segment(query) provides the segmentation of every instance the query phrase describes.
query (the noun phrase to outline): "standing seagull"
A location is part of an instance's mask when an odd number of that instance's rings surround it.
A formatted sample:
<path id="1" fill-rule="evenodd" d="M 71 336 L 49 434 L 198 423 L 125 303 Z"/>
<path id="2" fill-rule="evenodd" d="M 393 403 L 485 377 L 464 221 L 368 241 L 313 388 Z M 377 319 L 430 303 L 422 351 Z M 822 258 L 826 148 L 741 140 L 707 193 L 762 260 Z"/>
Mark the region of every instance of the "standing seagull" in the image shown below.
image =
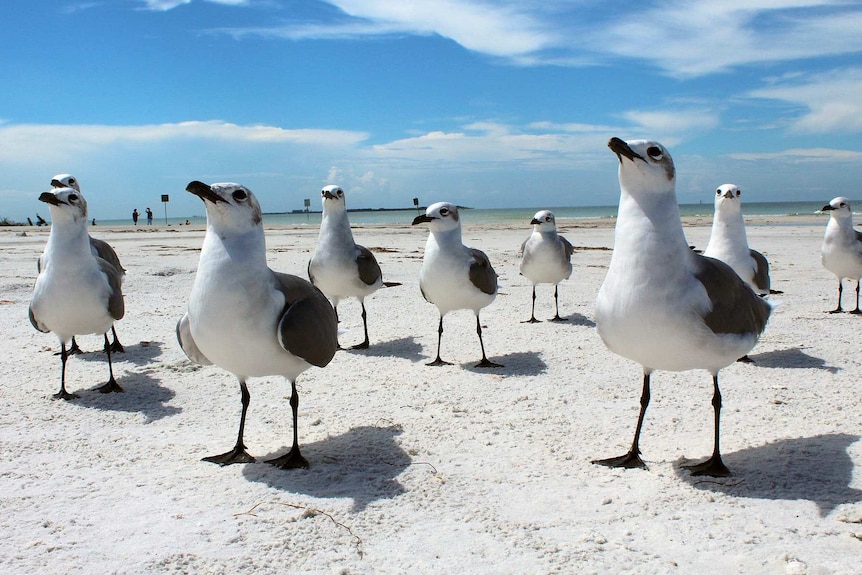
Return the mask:
<path id="1" fill-rule="evenodd" d="M 485 353 L 479 316 L 479 311 L 493 302 L 497 293 L 497 276 L 484 252 L 463 245 L 458 209 L 454 204 L 439 202 L 428 207 L 425 214 L 416 217 L 411 224 L 429 223 L 430 232 L 426 245 L 420 276 L 420 289 L 424 299 L 438 307 L 440 316 L 438 330 L 438 344 L 436 360 L 426 365 L 450 365 L 440 358 L 440 348 L 443 330 L 443 318 L 446 313 L 460 309 L 472 309 L 476 316 L 476 324 L 483 358 L 475 367 L 503 367 L 488 360 Z"/>
<path id="2" fill-rule="evenodd" d="M 265 241 L 260 205 L 250 190 L 238 184 L 224 183 L 209 185 L 194 180 L 185 189 L 203 200 L 207 211 L 207 229 L 187 312 L 177 324 L 177 335 L 181 348 L 192 361 L 205 365 L 214 364 L 236 375 L 240 385 L 242 409 L 237 441 L 233 449 L 223 454 L 204 458 L 204 460 L 222 465 L 255 461 L 243 444 L 243 433 L 250 396 L 246 383 L 249 377 L 281 375 L 291 382 L 290 404 L 293 417 L 293 443 L 290 452 L 269 462 L 281 468 L 306 468 L 309 462 L 300 454 L 298 439 L 298 395 L 295 383 L 297 376 L 311 366 L 325 367 L 335 355 L 337 323 L 333 309 L 323 294 L 307 281 L 295 276 L 274 272 L 267 266 Z"/>
<path id="3" fill-rule="evenodd" d="M 116 253 L 112 247 L 104 241 L 89 236 L 91 250 L 94 256 L 101 258 L 110 264 L 117 270 L 120 275 L 120 282 L 124 280 L 126 271 L 122 266 Z M 52 178 L 51 183 L 52 188 L 56 189 L 63 188 L 71 188 L 75 190 L 80 194 L 80 189 L 78 180 L 73 176 L 69 174 L 58 174 Z M 115 326 L 112 324 L 111 329 L 113 340 L 111 347 L 111 352 L 125 352 L 123 345 L 119 342 Z M 78 354 L 82 353 L 78 345 L 74 336 L 72 336 L 71 345 L 67 352 L 68 355 Z M 41 267 L 41 259 L 37 265 Z"/>
<path id="4" fill-rule="evenodd" d="M 764 296 L 770 293 L 769 265 L 766 259 L 761 253 L 749 248 L 741 208 L 741 191 L 735 184 L 725 184 L 716 189 L 714 218 L 709 242 L 703 255 L 721 260 L 728 265 L 759 295 Z"/>
<path id="5" fill-rule="evenodd" d="M 65 386 L 65 371 L 68 354 L 66 343 L 76 334 L 100 333 L 104 335 L 104 344 L 109 366 L 109 381 L 98 389 L 103 393 L 122 391 L 115 379 L 112 370 L 111 349 L 106 332 L 124 315 L 124 301 L 121 289 L 122 272 L 109 262 L 93 253 L 87 230 L 87 203 L 79 191 L 73 188 L 64 187 L 40 194 L 39 200 L 48 204 L 53 221 L 48 241 L 39 261 L 39 270 L 29 311 L 30 322 L 38 331 L 55 333 L 59 337 L 61 348 L 61 380 L 60 389 L 53 399 L 72 399 L 78 396 L 67 392 Z"/>
<path id="6" fill-rule="evenodd" d="M 607 275 L 597 297 L 596 318 L 598 333 L 611 351 L 640 363 L 644 374 L 639 416 L 632 446 L 626 455 L 592 462 L 613 467 L 645 467 L 639 455 L 639 438 L 650 395 L 650 376 L 654 369 L 674 371 L 705 369 L 712 375 L 714 392 L 712 403 L 714 410 L 714 446 L 712 456 L 704 462 L 690 467 L 693 475 L 727 476 L 730 472 L 721 460 L 719 445 L 721 397 L 718 381 L 718 370 L 733 363 L 753 348 L 766 324 L 772 308 L 759 297 L 723 262 L 699 255 L 690 249 L 683 232 L 675 192 L 675 171 L 672 158 L 660 143 L 641 140 L 627 142 L 613 137 L 608 145 L 618 158 L 621 195 L 615 234 L 615 245 Z"/>
<path id="7" fill-rule="evenodd" d="M 535 323 L 539 321 L 535 317 L 536 284 L 543 283 L 554 283 L 555 315 L 551 321 L 563 321 L 559 314 L 558 295 L 558 285 L 561 281 L 570 277 L 572 270 L 571 259 L 574 249 L 565 237 L 558 235 L 554 215 L 551 211 L 543 210 L 536 213 L 530 223 L 533 227 L 533 231 L 529 238 L 522 244 L 521 249 L 522 258 L 520 265 L 520 272 L 532 282 L 532 296 L 531 319 L 524 323 Z"/>
<path id="8" fill-rule="evenodd" d="M 365 247 L 355 243 L 347 216 L 345 196 L 342 188 L 334 185 L 328 185 L 321 191 L 323 211 L 317 246 L 308 264 L 308 274 L 311 282 L 330 298 L 337 317 L 337 305 L 342 298 L 357 297 L 361 304 L 364 333 L 364 341 L 350 349 L 367 349 L 369 345 L 366 310 L 364 303 L 365 297 L 372 294 L 383 285 L 392 286 L 400 284 L 390 282 L 384 283 L 381 270 L 372 252 Z"/>
<path id="9" fill-rule="evenodd" d="M 853 228 L 852 212 L 849 200 L 844 197 L 836 197 L 821 209 L 830 212 L 830 219 L 827 225 L 821 248 L 821 260 L 824 267 L 836 275 L 839 281 L 838 298 L 838 307 L 828 313 L 839 313 L 843 311 L 841 304 L 843 288 L 842 282 L 844 278 L 856 279 L 856 308 L 848 313 L 855 314 L 862 313 L 859 306 L 860 286 L 860 277 L 862 277 L 862 234 Z"/>

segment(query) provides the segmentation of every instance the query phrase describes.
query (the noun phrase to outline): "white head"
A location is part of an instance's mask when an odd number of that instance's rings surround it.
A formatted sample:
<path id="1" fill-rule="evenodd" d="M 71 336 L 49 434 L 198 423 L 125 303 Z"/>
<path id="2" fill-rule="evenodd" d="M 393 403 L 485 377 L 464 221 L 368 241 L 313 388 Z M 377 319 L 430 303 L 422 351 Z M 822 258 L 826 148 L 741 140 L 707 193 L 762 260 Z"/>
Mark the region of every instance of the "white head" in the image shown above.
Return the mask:
<path id="1" fill-rule="evenodd" d="M 76 189 L 69 187 L 58 187 L 49 192 L 45 192 L 40 195 L 39 200 L 48 204 L 52 220 L 52 224 L 59 225 L 70 223 L 77 225 L 85 225 L 87 220 L 87 203 L 82 194 Z"/>
<path id="2" fill-rule="evenodd" d="M 619 177 L 621 188 L 634 197 L 645 197 L 657 195 L 673 194 L 675 185 L 675 169 L 671 155 L 660 143 L 646 140 L 634 140 L 627 142 L 615 137 L 609 141 L 608 146 L 617 156 L 620 162 Z"/>
<path id="3" fill-rule="evenodd" d="M 327 185 L 321 190 L 322 203 L 324 212 L 345 211 L 346 209 L 346 200 L 344 192 L 340 186 L 334 185 Z"/>
<path id="4" fill-rule="evenodd" d="M 427 207 L 425 214 L 415 217 L 412 223 L 414 225 L 421 223 L 429 223 L 429 228 L 432 233 L 439 232 L 445 232 L 460 229 L 459 215 L 457 206 L 447 202 L 438 202 Z"/>
<path id="5" fill-rule="evenodd" d="M 52 188 L 61 188 L 68 187 L 80 192 L 80 189 L 78 181 L 75 177 L 70 174 L 59 174 L 52 177 L 51 184 Z"/>
<path id="6" fill-rule="evenodd" d="M 715 195 L 715 207 L 716 213 L 728 214 L 737 213 L 741 213 L 741 190 L 735 184 L 725 184 L 717 188 Z"/>
<path id="7" fill-rule="evenodd" d="M 261 228 L 262 220 L 262 212 L 259 204 L 251 190 L 239 184 L 233 183 L 217 183 L 209 185 L 199 181 L 191 181 L 185 190 L 203 199 L 206 208 L 208 223 L 214 230 L 222 236 L 229 233 L 236 234 L 242 234 L 257 228 Z"/>
<path id="8" fill-rule="evenodd" d="M 540 232 L 551 232 L 556 231 L 555 216 L 551 211 L 545 210 L 541 210 L 536 213 L 530 223 L 534 226 L 534 230 Z"/>
<path id="9" fill-rule="evenodd" d="M 829 204 L 826 205 L 821 209 L 830 213 L 830 216 L 838 221 L 845 221 L 852 222 L 852 211 L 849 199 L 845 197 L 836 197 L 831 200 Z"/>

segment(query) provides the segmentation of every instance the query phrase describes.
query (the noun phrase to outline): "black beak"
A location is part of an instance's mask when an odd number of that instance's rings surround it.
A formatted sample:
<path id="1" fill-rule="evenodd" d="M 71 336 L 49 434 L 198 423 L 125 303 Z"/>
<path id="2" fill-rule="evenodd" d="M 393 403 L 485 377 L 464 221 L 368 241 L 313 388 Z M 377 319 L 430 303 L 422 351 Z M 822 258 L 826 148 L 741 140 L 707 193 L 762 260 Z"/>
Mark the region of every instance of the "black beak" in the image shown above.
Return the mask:
<path id="1" fill-rule="evenodd" d="M 209 201 L 214 204 L 227 201 L 215 193 L 209 185 L 199 181 L 192 181 L 187 186 L 185 190 L 199 197 L 205 201 Z"/>
<path id="2" fill-rule="evenodd" d="M 327 190 L 328 191 L 324 191 L 322 194 L 325 199 L 334 199 L 338 196 L 336 196 Z"/>
<path id="3" fill-rule="evenodd" d="M 437 218 L 435 218 L 422 214 L 413 219 L 412 225 L 416 225 L 422 223 L 426 223 L 432 221 Z"/>
<path id="4" fill-rule="evenodd" d="M 535 218 L 533 218 L 530 223 L 531 225 L 540 224 L 541 224 L 541 221 Z"/>
<path id="5" fill-rule="evenodd" d="M 727 198 L 731 198 L 735 197 L 732 191 L 730 189 L 723 194 L 723 197 Z"/>
<path id="6" fill-rule="evenodd" d="M 39 201 L 56 206 L 65 203 L 56 197 L 54 193 L 48 192 L 44 192 L 38 197 Z"/>
<path id="7" fill-rule="evenodd" d="M 68 187 L 57 179 L 52 179 L 51 184 L 52 188 L 61 188 Z"/>
<path id="8" fill-rule="evenodd" d="M 829 203 L 821 208 L 821 211 L 830 211 L 835 210 L 834 206 L 833 208 Z"/>
<path id="9" fill-rule="evenodd" d="M 626 142 L 621 139 L 613 136 L 608 142 L 608 146 L 617 156 L 619 161 L 621 162 L 623 156 L 633 161 L 637 158 L 645 161 L 643 157 L 633 151 Z"/>

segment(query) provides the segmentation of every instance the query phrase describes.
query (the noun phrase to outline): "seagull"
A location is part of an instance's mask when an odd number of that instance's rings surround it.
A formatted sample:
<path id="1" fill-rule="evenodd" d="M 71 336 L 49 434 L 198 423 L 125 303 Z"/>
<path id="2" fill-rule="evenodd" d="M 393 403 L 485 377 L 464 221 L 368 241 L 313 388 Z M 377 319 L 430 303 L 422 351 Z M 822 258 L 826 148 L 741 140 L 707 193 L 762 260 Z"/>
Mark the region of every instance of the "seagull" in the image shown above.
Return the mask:
<path id="1" fill-rule="evenodd" d="M 48 204 L 51 213 L 52 223 L 48 241 L 39 261 L 39 270 L 29 311 L 30 322 L 38 331 L 52 332 L 59 338 L 61 347 L 61 377 L 60 390 L 52 398 L 68 400 L 77 398 L 77 394 L 66 392 L 65 369 L 69 354 L 66 345 L 74 335 L 96 333 L 104 334 L 104 346 L 108 357 L 109 381 L 98 389 L 103 393 L 123 391 L 113 376 L 111 350 L 106 332 L 124 315 L 124 301 L 121 288 L 122 272 L 109 262 L 93 253 L 87 229 L 87 203 L 80 191 L 69 187 L 60 187 L 41 194 L 39 200 Z"/>
<path id="2" fill-rule="evenodd" d="M 476 325 L 483 358 L 475 367 L 503 367 L 488 360 L 485 353 L 479 316 L 479 311 L 493 302 L 497 294 L 497 276 L 486 254 L 480 250 L 463 245 L 458 207 L 450 203 L 438 202 L 427 207 L 426 213 L 415 218 L 411 224 L 429 223 L 430 232 L 426 245 L 420 276 L 420 290 L 426 301 L 438 306 L 439 316 L 437 358 L 427 366 L 451 365 L 440 358 L 440 347 L 443 330 L 443 318 L 446 313 L 460 309 L 472 309 L 476 316 Z"/>
<path id="3" fill-rule="evenodd" d="M 839 281 L 838 298 L 838 307 L 828 313 L 839 313 L 843 311 L 841 304 L 843 288 L 842 282 L 844 278 L 856 279 L 856 308 L 848 313 L 855 314 L 862 314 L 859 306 L 860 286 L 860 278 L 862 278 L 862 233 L 854 229 L 852 219 L 852 212 L 849 200 L 844 197 L 836 197 L 821 209 L 830 212 L 830 219 L 827 225 L 821 248 L 821 261 L 824 267 L 836 275 Z"/>
<path id="4" fill-rule="evenodd" d="M 596 301 L 596 321 L 599 334 L 610 351 L 642 364 L 643 386 L 638 420 L 631 449 L 625 455 L 592 462 L 612 467 L 646 467 L 640 457 L 639 440 L 645 413 L 649 403 L 651 374 L 656 369 L 674 371 L 705 369 L 713 376 L 714 444 L 712 456 L 702 463 L 689 467 L 693 475 L 726 476 L 731 473 L 721 460 L 719 444 L 719 424 L 722 401 L 718 379 L 718 370 L 733 363 L 753 348 L 764 329 L 771 311 L 769 304 L 753 292 L 730 267 L 718 260 L 700 255 L 690 249 L 683 232 L 675 192 L 675 169 L 671 156 L 660 143 L 642 140 L 627 142 L 613 137 L 607 146 L 618 156 L 621 194 L 612 260 Z"/>
<path id="5" fill-rule="evenodd" d="M 91 250 L 93 255 L 101 258 L 113 266 L 119 272 L 121 283 L 124 279 L 126 270 L 122 266 L 116 253 L 112 247 L 104 241 L 89 236 Z M 73 176 L 69 174 L 58 174 L 53 177 L 51 181 L 51 185 L 53 189 L 66 188 L 71 188 L 75 190 L 80 194 L 80 188 L 78 180 Z M 115 326 L 112 324 L 111 328 L 113 341 L 111 345 L 111 352 L 125 352 L 123 345 L 119 342 Z M 71 345 L 67 351 L 68 356 L 82 353 L 73 335 Z M 37 267 L 41 267 L 41 260 L 37 263 Z"/>
<path id="6" fill-rule="evenodd" d="M 535 317 L 536 284 L 543 283 L 551 283 L 555 285 L 554 295 L 556 312 L 551 321 L 563 321 L 559 314 L 558 295 L 558 285 L 561 281 L 570 277 L 572 272 L 571 257 L 574 251 L 573 247 L 565 237 L 558 235 L 554 215 L 551 211 L 541 210 L 535 214 L 530 223 L 533 227 L 533 232 L 527 240 L 521 245 L 521 255 L 520 272 L 532 282 L 532 299 L 531 318 L 526 323 L 535 323 L 539 321 Z"/>
<path id="7" fill-rule="evenodd" d="M 330 298 L 337 317 L 337 305 L 342 298 L 357 297 L 361 304 L 364 333 L 364 341 L 356 345 L 350 349 L 367 349 L 369 345 L 366 310 L 363 300 L 383 286 L 390 287 L 400 285 L 394 282 L 383 282 L 382 273 L 374 254 L 365 247 L 355 243 L 347 216 L 345 196 L 342 188 L 335 185 L 328 185 L 321 190 L 323 211 L 317 246 L 308 264 L 308 274 L 311 282 Z"/>
<path id="8" fill-rule="evenodd" d="M 703 255 L 721 260 L 728 265 L 759 295 L 764 296 L 770 294 L 770 285 L 769 266 L 765 257 L 759 252 L 748 247 L 741 207 L 741 191 L 735 184 L 725 184 L 716 189 L 714 218 L 709 242 Z"/>
<path id="9" fill-rule="evenodd" d="M 302 278 L 272 271 L 267 265 L 265 241 L 260 205 L 251 191 L 240 184 L 228 183 L 207 184 L 193 180 L 185 190 L 203 199 L 207 213 L 207 227 L 196 276 L 189 299 L 187 313 L 179 320 L 176 330 L 179 344 L 191 361 L 204 365 L 214 364 L 234 374 L 239 381 L 242 408 L 237 441 L 233 449 L 220 455 L 205 457 L 204 461 L 225 465 L 255 461 L 242 441 L 250 395 L 246 382 L 249 377 L 281 375 L 291 383 L 290 405 L 293 417 L 293 443 L 289 453 L 267 462 L 281 468 L 308 468 L 308 461 L 301 455 L 298 440 L 298 395 L 295 382 L 298 375 L 313 365 L 324 368 L 335 355 L 337 325 L 334 310 L 322 292 Z"/>

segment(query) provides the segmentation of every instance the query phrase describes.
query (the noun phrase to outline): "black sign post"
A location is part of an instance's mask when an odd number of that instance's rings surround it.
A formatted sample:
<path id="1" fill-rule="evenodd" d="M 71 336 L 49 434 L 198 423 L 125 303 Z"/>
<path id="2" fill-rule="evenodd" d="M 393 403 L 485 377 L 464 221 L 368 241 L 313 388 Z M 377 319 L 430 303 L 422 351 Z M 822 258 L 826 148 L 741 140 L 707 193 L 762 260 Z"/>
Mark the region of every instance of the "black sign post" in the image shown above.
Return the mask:
<path id="1" fill-rule="evenodd" d="M 419 199 L 415 197 L 413 199 L 413 203 L 417 210 L 417 214 L 420 210 L 419 209 Z"/>
<path id="2" fill-rule="evenodd" d="M 307 216 L 307 220 L 309 219 L 310 201 L 310 199 L 304 199 L 304 203 L 305 211 Z"/>
<path id="3" fill-rule="evenodd" d="M 169 195 L 167 194 L 162 194 L 161 197 L 161 201 L 163 202 L 164 206 L 165 218 L 165 222 L 166 226 L 168 225 L 167 206 L 168 201 L 169 203 Z"/>

